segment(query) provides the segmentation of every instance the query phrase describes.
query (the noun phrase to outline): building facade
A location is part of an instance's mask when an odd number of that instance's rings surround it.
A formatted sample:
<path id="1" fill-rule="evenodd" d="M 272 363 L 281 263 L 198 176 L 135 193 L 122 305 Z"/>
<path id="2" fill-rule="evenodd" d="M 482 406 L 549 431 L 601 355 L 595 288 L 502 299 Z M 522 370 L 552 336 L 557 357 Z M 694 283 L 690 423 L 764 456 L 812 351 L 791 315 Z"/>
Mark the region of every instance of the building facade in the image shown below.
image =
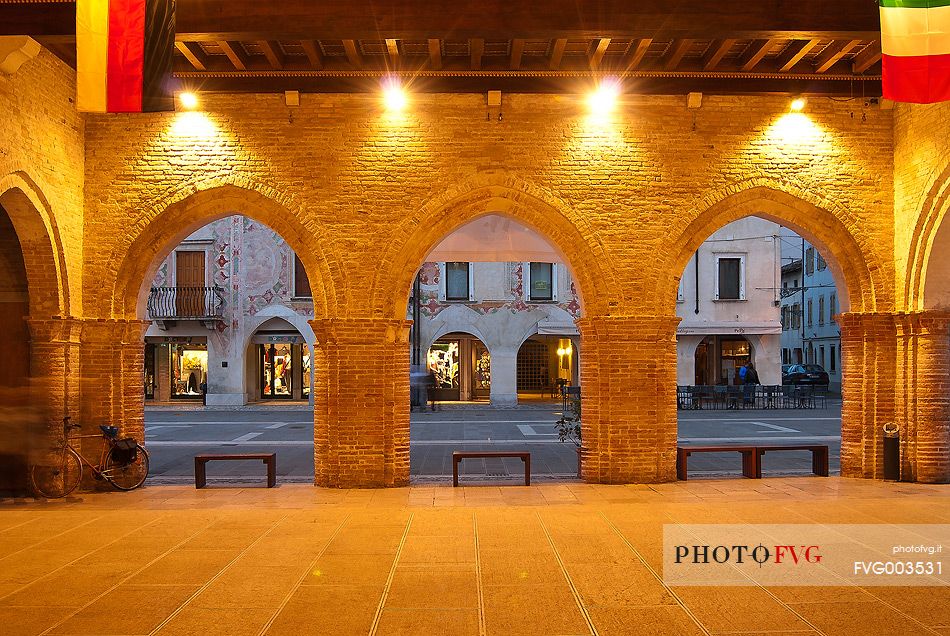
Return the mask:
<path id="1" fill-rule="evenodd" d="M 749 217 L 726 225 L 712 234 L 697 250 L 681 275 L 677 300 L 677 316 L 682 319 L 677 329 L 677 385 L 740 384 L 739 368 L 748 362 L 755 364 L 762 384 L 781 385 L 780 350 L 781 327 L 779 302 L 780 260 L 779 225 L 757 217 Z"/>
<path id="2" fill-rule="evenodd" d="M 314 333 L 307 321 L 313 317 L 313 303 L 307 276 L 289 245 L 272 229 L 247 217 L 234 214 L 206 225 L 183 240 L 160 264 L 147 294 L 147 315 L 152 320 L 145 334 L 145 399 L 155 403 L 206 400 L 208 405 L 239 405 L 254 401 L 285 400 L 312 402 Z"/>
<path id="3" fill-rule="evenodd" d="M 829 376 L 829 389 L 836 392 L 841 390 L 841 333 L 836 316 L 841 310 L 838 290 L 834 276 L 826 260 L 815 246 L 801 238 L 801 257 L 783 268 L 783 280 L 782 319 L 783 331 L 782 360 L 784 364 L 801 363 L 821 365 Z"/>

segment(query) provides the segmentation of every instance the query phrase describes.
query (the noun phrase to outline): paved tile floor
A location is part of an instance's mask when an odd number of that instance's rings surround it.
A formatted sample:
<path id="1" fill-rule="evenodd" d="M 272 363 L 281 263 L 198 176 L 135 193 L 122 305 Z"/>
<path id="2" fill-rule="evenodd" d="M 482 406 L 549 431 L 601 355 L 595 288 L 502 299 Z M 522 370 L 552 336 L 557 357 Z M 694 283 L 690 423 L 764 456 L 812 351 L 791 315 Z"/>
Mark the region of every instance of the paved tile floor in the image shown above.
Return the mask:
<path id="1" fill-rule="evenodd" d="M 294 634 L 546 635 L 561 634 L 950 634 L 950 588 L 809 588 L 793 587 L 669 588 L 660 582 L 660 554 L 663 523 L 950 523 L 950 487 L 883 483 L 837 478 L 791 477 L 760 480 L 705 480 L 657 485 L 615 486 L 552 484 L 529 487 L 419 487 L 385 490 L 328 490 L 293 484 L 274 489 L 153 486 L 131 493 L 89 494 L 63 502 L 0 501 L 0 634 Z"/>

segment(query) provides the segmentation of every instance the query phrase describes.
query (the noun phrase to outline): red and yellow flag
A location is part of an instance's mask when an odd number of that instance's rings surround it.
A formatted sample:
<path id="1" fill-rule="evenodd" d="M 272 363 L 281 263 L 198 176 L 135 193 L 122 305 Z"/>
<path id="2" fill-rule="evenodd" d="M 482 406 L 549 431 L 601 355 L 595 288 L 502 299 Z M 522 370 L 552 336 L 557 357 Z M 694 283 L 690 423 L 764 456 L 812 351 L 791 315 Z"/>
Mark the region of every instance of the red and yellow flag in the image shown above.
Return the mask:
<path id="1" fill-rule="evenodd" d="M 879 0 L 882 32 L 882 60 L 883 96 L 894 101 L 920 103 L 932 103 L 950 100 L 950 0 Z"/>
<path id="2" fill-rule="evenodd" d="M 136 112 L 174 110 L 170 76 L 175 34 L 175 0 L 76 0 L 77 66 L 77 109 L 88 112 Z"/>

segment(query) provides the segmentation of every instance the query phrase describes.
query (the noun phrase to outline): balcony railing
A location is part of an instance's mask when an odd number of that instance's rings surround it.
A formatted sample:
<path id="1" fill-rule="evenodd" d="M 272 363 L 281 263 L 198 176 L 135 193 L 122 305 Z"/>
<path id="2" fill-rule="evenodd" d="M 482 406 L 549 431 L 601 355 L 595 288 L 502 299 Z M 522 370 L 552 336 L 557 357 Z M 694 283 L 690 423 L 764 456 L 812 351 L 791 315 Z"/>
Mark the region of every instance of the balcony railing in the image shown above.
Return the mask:
<path id="1" fill-rule="evenodd" d="M 154 320 L 210 320 L 222 318 L 223 312 L 224 295 L 222 287 L 212 286 L 210 287 L 155 287 L 151 288 L 147 304 L 148 318 Z"/>

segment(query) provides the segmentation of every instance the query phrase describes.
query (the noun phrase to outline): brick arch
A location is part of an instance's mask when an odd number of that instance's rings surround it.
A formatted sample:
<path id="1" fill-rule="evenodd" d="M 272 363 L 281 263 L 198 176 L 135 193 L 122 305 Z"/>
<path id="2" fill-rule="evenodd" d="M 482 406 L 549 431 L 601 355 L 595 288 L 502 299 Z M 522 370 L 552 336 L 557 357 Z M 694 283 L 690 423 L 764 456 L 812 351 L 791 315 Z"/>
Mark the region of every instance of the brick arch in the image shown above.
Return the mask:
<path id="1" fill-rule="evenodd" d="M 679 278 L 695 252 L 713 232 L 734 221 L 750 216 L 759 216 L 793 229 L 818 248 L 826 260 L 840 289 L 841 311 L 869 312 L 876 311 L 888 295 L 883 268 L 877 267 L 866 239 L 854 235 L 848 228 L 860 226 L 860 222 L 847 211 L 807 191 L 788 184 L 753 178 L 703 198 L 688 217 L 693 219 L 684 229 L 672 237 L 665 250 L 670 257 L 669 265 L 661 270 L 656 299 L 671 314 L 675 313 L 675 301 Z"/>
<path id="2" fill-rule="evenodd" d="M 944 221 L 950 211 L 950 161 L 944 169 L 935 175 L 918 209 L 917 220 L 911 239 L 904 292 L 908 308 L 912 310 L 922 310 L 938 308 L 940 292 L 950 297 L 950 278 L 946 269 L 940 268 L 930 269 L 933 264 L 931 259 L 934 254 L 942 261 L 946 259 L 946 251 L 950 246 L 950 227 L 945 226 Z"/>
<path id="3" fill-rule="evenodd" d="M 427 256 L 443 238 L 470 222 L 490 214 L 507 216 L 532 229 L 547 240 L 562 256 L 572 272 L 585 313 L 606 315 L 610 289 L 620 289 L 615 283 L 611 259 L 592 227 L 566 204 L 544 190 L 511 176 L 492 173 L 481 175 L 434 197 L 397 227 L 376 271 L 373 284 L 372 309 L 379 316 L 404 318 L 409 290 L 416 272 Z"/>
<path id="4" fill-rule="evenodd" d="M 115 318 L 135 318 L 144 315 L 144 290 L 152 279 L 162 259 L 182 240 L 198 229 L 218 219 L 237 214 L 246 216 L 266 225 L 279 234 L 299 256 L 310 279 L 316 316 L 325 316 L 334 311 L 336 292 L 340 284 L 334 273 L 343 269 L 333 266 L 335 255 L 326 249 L 331 243 L 320 228 L 306 226 L 292 201 L 284 201 L 272 190 L 248 181 L 223 184 L 203 184 L 173 192 L 147 208 L 144 214 L 145 221 L 131 226 L 131 230 L 113 250 L 112 260 L 119 265 L 112 296 L 102 299 L 105 307 L 112 301 L 112 313 Z"/>
<path id="5" fill-rule="evenodd" d="M 61 238 L 52 207 L 40 187 L 24 172 L 17 170 L 0 178 L 0 203 L 11 220 L 21 246 L 27 278 L 31 319 L 39 319 L 70 315 L 71 307 L 68 279 L 68 272 Z"/>

